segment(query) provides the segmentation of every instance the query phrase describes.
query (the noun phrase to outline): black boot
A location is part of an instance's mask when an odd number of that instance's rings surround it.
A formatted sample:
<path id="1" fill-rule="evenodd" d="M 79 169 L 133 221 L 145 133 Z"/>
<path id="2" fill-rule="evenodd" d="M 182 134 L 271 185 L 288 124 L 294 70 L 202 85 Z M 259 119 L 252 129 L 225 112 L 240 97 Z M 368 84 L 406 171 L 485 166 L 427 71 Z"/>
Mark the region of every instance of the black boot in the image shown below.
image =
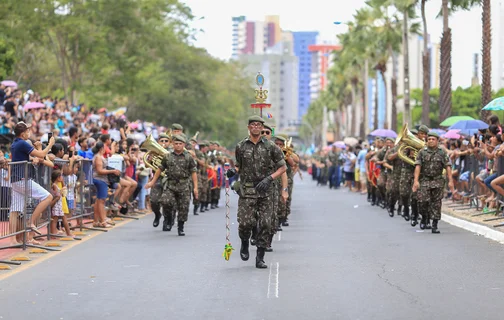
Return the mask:
<path id="1" fill-rule="evenodd" d="M 184 221 L 178 221 L 178 235 L 181 236 L 185 236 L 184 229 Z"/>
<path id="2" fill-rule="evenodd" d="M 161 230 L 166 231 L 171 231 L 172 225 L 170 220 L 165 217 L 163 221 L 163 229 Z"/>
<path id="3" fill-rule="evenodd" d="M 211 205 L 210 209 L 215 209 L 215 200 L 213 200 L 211 201 Z"/>
<path id="4" fill-rule="evenodd" d="M 246 240 L 242 239 L 241 241 L 240 256 L 243 261 L 247 261 L 249 258 L 249 240 Z"/>
<path id="5" fill-rule="evenodd" d="M 255 246 L 256 244 L 257 239 L 258 229 L 256 226 L 255 228 L 253 228 L 251 237 L 250 241 L 250 245 Z"/>
<path id="6" fill-rule="evenodd" d="M 161 215 L 157 213 L 155 213 L 155 218 L 153 222 L 153 227 L 158 227 L 160 221 Z"/>
<path id="7" fill-rule="evenodd" d="M 283 231 L 282 226 L 281 228 L 281 224 L 282 218 L 279 218 L 277 223 L 276 230 L 279 231 Z"/>
<path id="8" fill-rule="evenodd" d="M 430 218 L 426 219 L 426 229 L 432 229 L 430 221 Z"/>
<path id="9" fill-rule="evenodd" d="M 210 209 L 207 207 L 209 206 L 209 202 L 206 202 L 205 205 L 205 211 L 209 211 Z"/>
<path id="10" fill-rule="evenodd" d="M 432 223 L 432 228 L 431 232 L 434 234 L 438 234 L 441 232 L 438 229 L 438 220 L 436 219 L 434 219 Z"/>
<path id="11" fill-rule="evenodd" d="M 373 206 L 377 205 L 377 202 L 376 195 L 373 191 L 371 198 L 371 205 Z"/>
<path id="12" fill-rule="evenodd" d="M 409 207 L 410 206 L 405 206 L 404 209 L 403 216 L 406 221 L 409 221 L 410 220 Z"/>
<path id="13" fill-rule="evenodd" d="M 402 206 L 400 205 L 398 205 L 397 215 L 400 216 L 402 215 Z"/>
<path id="14" fill-rule="evenodd" d="M 266 248 L 257 248 L 256 264 L 256 268 L 260 268 L 262 269 L 267 268 L 267 266 L 264 261 L 265 249 Z"/>
<path id="15" fill-rule="evenodd" d="M 205 204 L 207 203 L 201 203 L 200 206 L 200 213 L 203 213 L 205 210 Z"/>
<path id="16" fill-rule="evenodd" d="M 420 229 L 424 230 L 426 227 L 426 218 L 423 216 L 422 216 L 420 224 Z"/>
<path id="17" fill-rule="evenodd" d="M 390 217 L 394 217 L 394 211 L 395 207 L 391 202 L 388 207 L 388 212 Z"/>
<path id="18" fill-rule="evenodd" d="M 265 252 L 273 252 L 272 246 L 272 242 L 274 235 L 270 235 L 269 240 L 269 242 L 265 250 Z"/>
<path id="19" fill-rule="evenodd" d="M 194 207 L 193 211 L 194 215 L 200 215 L 198 213 L 198 209 L 199 205 L 197 204 L 195 204 Z"/>
<path id="20" fill-rule="evenodd" d="M 219 208 L 219 204 L 218 206 L 219 200 L 215 200 L 215 205 L 214 203 L 215 208 Z"/>
<path id="21" fill-rule="evenodd" d="M 283 226 L 289 226 L 289 224 L 287 218 L 283 218 L 282 225 Z"/>

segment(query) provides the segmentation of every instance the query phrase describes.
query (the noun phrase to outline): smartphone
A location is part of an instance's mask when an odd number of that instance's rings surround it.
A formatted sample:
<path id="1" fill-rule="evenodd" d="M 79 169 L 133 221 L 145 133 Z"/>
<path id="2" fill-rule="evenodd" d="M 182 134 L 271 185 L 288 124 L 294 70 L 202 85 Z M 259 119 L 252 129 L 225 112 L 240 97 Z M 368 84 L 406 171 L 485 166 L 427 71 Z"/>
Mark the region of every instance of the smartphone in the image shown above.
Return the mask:
<path id="1" fill-rule="evenodd" d="M 69 151 L 69 156 L 70 158 L 73 157 L 73 151 Z"/>
<path id="2" fill-rule="evenodd" d="M 483 141 L 483 136 L 481 136 L 483 135 L 479 136 L 479 141 Z"/>
<path id="3" fill-rule="evenodd" d="M 53 134 L 51 131 L 49 134 L 48 132 L 48 141 L 52 138 Z"/>

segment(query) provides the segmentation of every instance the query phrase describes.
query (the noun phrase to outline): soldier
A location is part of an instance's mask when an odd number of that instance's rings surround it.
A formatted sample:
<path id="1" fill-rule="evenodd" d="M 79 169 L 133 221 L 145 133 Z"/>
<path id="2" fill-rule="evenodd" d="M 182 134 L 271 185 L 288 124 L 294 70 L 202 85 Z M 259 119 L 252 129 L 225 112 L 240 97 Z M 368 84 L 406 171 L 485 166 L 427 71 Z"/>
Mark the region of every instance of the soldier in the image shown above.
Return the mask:
<path id="1" fill-rule="evenodd" d="M 374 158 L 377 165 L 381 166 L 380 173 L 377 183 L 379 198 L 378 202 L 380 203 L 384 209 L 386 205 L 386 186 L 388 175 L 387 169 L 386 167 L 385 156 L 388 150 L 393 147 L 394 140 L 390 138 L 387 138 L 384 147 L 376 154 Z"/>
<path id="2" fill-rule="evenodd" d="M 288 219 L 291 213 L 292 194 L 294 185 L 294 175 L 295 171 L 298 166 L 299 162 L 299 157 L 294 151 L 290 156 L 286 158 L 286 165 L 287 169 L 286 169 L 288 185 L 288 197 L 286 202 L 286 206 L 285 217 L 281 221 L 282 226 L 289 226 Z M 294 144 L 291 144 L 291 147 L 294 148 Z"/>
<path id="3" fill-rule="evenodd" d="M 400 191 L 399 189 L 403 162 L 398 156 L 398 152 L 400 145 L 396 145 L 391 149 L 387 158 L 388 163 L 392 166 L 392 171 L 388 179 L 387 184 L 390 187 L 387 191 L 389 195 L 388 200 L 389 216 L 392 217 L 394 216 L 395 205 L 399 200 L 398 212 L 399 216 L 401 214 L 401 210 Z M 409 215 L 407 219 L 409 221 Z"/>
<path id="4" fill-rule="evenodd" d="M 151 202 L 151 207 L 155 215 L 155 218 L 153 223 L 153 227 L 158 227 L 161 216 L 161 209 L 162 205 L 161 200 L 162 198 L 163 186 L 160 178 L 154 185 L 152 189 L 150 198 Z M 170 143 L 169 137 L 164 133 L 159 135 L 158 143 L 167 150 Z M 170 231 L 172 224 L 169 225 L 169 221 L 174 221 L 171 219 L 167 219 L 165 215 L 163 223 L 163 231 Z M 163 204 L 163 213 L 169 213 L 169 208 Z"/>
<path id="5" fill-rule="evenodd" d="M 264 121 L 260 116 L 253 116 L 248 119 L 249 136 L 237 144 L 235 151 L 237 169 L 232 168 L 227 171 L 228 178 L 234 176 L 238 170 L 240 174 L 240 180 L 238 210 L 239 235 L 241 240 L 240 258 L 244 261 L 249 260 L 249 241 L 253 228 L 259 226 L 256 245 L 257 247 L 256 268 L 267 268 L 263 258 L 273 227 L 272 216 L 271 185 L 273 180 L 281 176 L 286 170 L 285 161 L 282 151 L 275 144 L 260 136 L 263 129 Z M 272 162 L 275 164 L 272 169 Z"/>
<path id="6" fill-rule="evenodd" d="M 442 199 L 444 194 L 443 189 L 445 185 L 445 181 L 443 177 L 443 169 L 445 169 L 449 180 L 448 186 L 453 193 L 454 189 L 451 168 L 451 163 L 447 154 L 438 144 L 439 136 L 434 132 L 428 132 L 427 145 L 418 154 L 415 164 L 416 166 L 414 174 L 413 192 L 418 191 L 418 198 L 419 208 L 422 213 L 427 213 L 422 215 L 421 225 L 425 225 L 432 217 L 432 233 L 437 234 L 441 232 L 438 229 L 438 222 L 441 218 L 441 213 Z"/>
<path id="7" fill-rule="evenodd" d="M 282 184 L 278 183 L 277 188 L 277 194 L 282 196 L 277 199 L 277 208 L 278 206 L 277 215 L 277 230 L 282 231 L 281 225 L 285 223 L 288 227 L 287 218 L 288 212 L 287 206 L 289 199 L 290 195 L 289 178 L 288 172 L 290 167 L 291 173 L 293 177 L 292 168 L 296 165 L 291 155 L 285 158 L 287 167 L 287 171 L 281 176 L 281 183 Z M 275 143 L 282 151 L 285 146 L 286 141 L 285 137 L 279 136 L 275 136 Z M 284 156 L 288 156 L 285 153 L 284 151 Z"/>
<path id="8" fill-rule="evenodd" d="M 199 193 L 200 213 L 210 210 L 208 208 L 209 201 L 208 194 L 209 189 L 208 180 L 208 175 L 207 170 L 208 166 L 207 161 L 208 141 L 204 141 L 199 144 L 200 151 L 198 159 L 203 162 L 198 162 L 200 167 L 200 173 L 201 181 L 198 181 L 198 186 L 200 191 Z"/>
<path id="9" fill-rule="evenodd" d="M 173 212 L 177 210 L 178 216 L 178 236 L 185 236 L 184 229 L 184 225 L 187 220 L 188 216 L 191 192 L 189 188 L 190 183 L 189 179 L 192 179 L 193 187 L 193 193 L 196 199 L 198 198 L 198 184 L 196 172 L 196 163 L 190 154 L 184 148 L 186 141 L 184 137 L 180 135 L 173 135 L 172 137 L 174 151 L 164 156 L 160 166 L 156 172 L 153 178 L 145 187 L 147 189 L 151 188 L 157 181 L 162 172 L 165 172 L 165 176 L 163 179 L 163 189 L 162 202 L 164 207 L 165 203 L 169 212 L 165 214 L 165 219 L 171 219 Z"/>
<path id="10" fill-rule="evenodd" d="M 331 152 L 329 152 L 328 157 L 329 167 L 329 188 L 332 189 L 333 187 L 338 190 L 339 186 L 339 165 L 340 153 L 338 149 L 334 144 L 332 148 Z"/>
<path id="11" fill-rule="evenodd" d="M 380 173 L 380 169 L 376 163 L 376 156 L 378 152 L 382 149 L 384 144 L 382 138 L 376 138 L 374 142 L 374 146 L 371 147 L 370 150 L 366 156 L 366 159 L 368 163 L 368 171 L 367 169 L 368 176 L 368 180 L 369 184 L 368 186 L 371 190 L 371 205 L 373 206 L 377 205 L 379 200 L 377 198 L 379 194 L 377 183 L 378 178 Z"/>
<path id="12" fill-rule="evenodd" d="M 183 126 L 177 123 L 173 123 L 175 124 L 172 124 L 171 128 L 172 132 L 171 131 L 172 135 L 178 135 L 183 133 Z"/>
<path id="13" fill-rule="evenodd" d="M 195 152 L 193 157 L 196 162 L 197 166 L 197 170 L 198 190 L 199 199 L 193 198 L 193 214 L 198 216 L 198 209 L 200 206 L 203 207 L 203 205 L 206 201 L 206 196 L 204 188 L 203 179 L 206 179 L 206 165 L 204 155 L 201 150 L 204 146 L 203 142 L 199 144 L 200 149 L 196 149 L 196 145 L 198 145 L 197 141 L 193 138 L 190 139 L 191 149 Z"/>

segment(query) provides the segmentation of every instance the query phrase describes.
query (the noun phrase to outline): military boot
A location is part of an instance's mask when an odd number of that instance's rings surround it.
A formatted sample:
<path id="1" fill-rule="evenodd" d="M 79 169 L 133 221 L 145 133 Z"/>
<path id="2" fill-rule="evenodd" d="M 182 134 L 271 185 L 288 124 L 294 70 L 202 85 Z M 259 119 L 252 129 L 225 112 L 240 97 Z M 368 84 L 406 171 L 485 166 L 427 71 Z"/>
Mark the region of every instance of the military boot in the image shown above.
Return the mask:
<path id="1" fill-rule="evenodd" d="M 430 231 L 434 234 L 439 234 L 440 232 L 438 228 L 438 221 L 437 219 L 433 219 L 432 226 L 432 230 Z"/>
<path id="2" fill-rule="evenodd" d="M 431 222 L 430 224 L 430 219 L 427 219 L 426 222 L 426 229 L 432 229 Z"/>
<path id="3" fill-rule="evenodd" d="M 264 261 L 265 249 L 266 248 L 257 248 L 256 263 L 256 268 L 260 268 L 262 269 L 267 268 L 267 266 Z"/>
<path id="4" fill-rule="evenodd" d="M 257 226 L 253 228 L 251 237 L 250 241 L 250 245 L 254 246 L 256 245 L 258 230 Z"/>
<path id="5" fill-rule="evenodd" d="M 373 206 L 377 205 L 377 203 L 376 194 L 374 193 L 372 193 L 371 198 L 371 205 Z"/>
<path id="6" fill-rule="evenodd" d="M 205 204 L 207 203 L 201 203 L 200 206 L 200 213 L 206 212 L 205 211 Z"/>
<path id="7" fill-rule="evenodd" d="M 427 220 L 425 216 L 422 215 L 421 221 L 420 224 L 420 229 L 424 230 L 425 229 L 426 229 Z"/>
<path id="8" fill-rule="evenodd" d="M 153 222 L 153 227 L 157 227 L 159 224 L 161 216 L 159 213 L 155 213 L 155 218 Z"/>
<path id="9" fill-rule="evenodd" d="M 273 252 L 272 245 L 272 243 L 274 235 L 270 235 L 267 247 L 266 246 L 265 252 Z"/>
<path id="10" fill-rule="evenodd" d="M 394 205 L 390 204 L 388 208 L 388 212 L 390 217 L 394 217 L 394 212 L 395 208 Z"/>
<path id="11" fill-rule="evenodd" d="M 163 221 L 163 229 L 161 230 L 166 231 L 171 231 L 172 225 L 171 221 L 166 216 Z"/>
<path id="12" fill-rule="evenodd" d="M 194 206 L 193 211 L 194 215 L 200 215 L 198 213 L 198 209 L 199 205 L 197 204 L 195 205 Z"/>
<path id="13" fill-rule="evenodd" d="M 181 236 L 185 236 L 184 227 L 184 223 L 186 222 L 182 221 L 178 221 L 178 235 Z"/>
<path id="14" fill-rule="evenodd" d="M 249 242 L 248 238 L 247 240 L 242 239 L 241 241 L 240 256 L 243 261 L 247 261 L 249 258 Z"/>
<path id="15" fill-rule="evenodd" d="M 402 206 L 400 205 L 398 205 L 397 215 L 400 216 L 402 216 Z"/>
<path id="16" fill-rule="evenodd" d="M 219 208 L 219 200 L 215 200 L 215 208 Z"/>
<path id="17" fill-rule="evenodd" d="M 279 218 L 276 223 L 277 223 L 276 228 L 277 231 L 283 231 L 282 227 L 281 226 L 281 222 L 282 218 Z"/>
<path id="18" fill-rule="evenodd" d="M 216 208 L 215 205 L 215 200 L 213 200 L 211 201 L 211 205 L 210 209 L 215 209 Z"/>
<path id="19" fill-rule="evenodd" d="M 289 226 L 289 224 L 287 218 L 283 218 L 282 225 L 283 226 Z"/>
<path id="20" fill-rule="evenodd" d="M 403 216 L 406 221 L 409 221 L 410 219 L 410 212 L 409 214 L 410 209 L 409 206 L 404 206 Z"/>

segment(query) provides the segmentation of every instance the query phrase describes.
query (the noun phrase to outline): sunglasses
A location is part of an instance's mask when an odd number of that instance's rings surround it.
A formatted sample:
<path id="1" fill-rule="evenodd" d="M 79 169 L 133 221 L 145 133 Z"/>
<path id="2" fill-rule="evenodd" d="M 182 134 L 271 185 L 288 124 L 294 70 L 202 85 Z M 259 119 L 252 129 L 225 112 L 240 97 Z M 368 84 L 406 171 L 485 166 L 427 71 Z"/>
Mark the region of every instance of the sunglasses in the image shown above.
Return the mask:
<path id="1" fill-rule="evenodd" d="M 262 134 L 270 135 L 271 133 L 271 131 L 265 130 L 266 131 L 261 131 L 261 135 Z"/>
<path id="2" fill-rule="evenodd" d="M 163 143 L 165 142 L 169 142 L 170 141 L 166 139 L 163 139 L 159 141 Z"/>
<path id="3" fill-rule="evenodd" d="M 140 149 L 135 148 L 133 148 L 129 150 L 133 151 L 138 151 Z"/>

